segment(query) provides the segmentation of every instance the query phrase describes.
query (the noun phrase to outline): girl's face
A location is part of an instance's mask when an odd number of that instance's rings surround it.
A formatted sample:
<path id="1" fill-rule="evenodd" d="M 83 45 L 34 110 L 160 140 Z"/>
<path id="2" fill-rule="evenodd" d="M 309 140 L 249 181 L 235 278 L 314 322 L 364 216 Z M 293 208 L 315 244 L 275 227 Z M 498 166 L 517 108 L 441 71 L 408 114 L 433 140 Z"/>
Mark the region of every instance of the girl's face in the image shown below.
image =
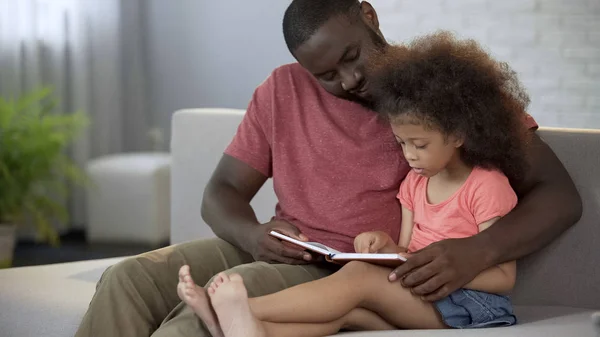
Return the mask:
<path id="1" fill-rule="evenodd" d="M 446 167 L 455 160 L 459 160 L 459 149 L 462 144 L 462 140 L 453 136 L 446 136 L 438 131 L 429 129 L 420 124 L 402 123 L 394 120 L 391 124 L 394 135 L 401 146 L 405 157 L 409 164 L 415 172 L 426 177 L 431 177 L 446 169 Z"/>

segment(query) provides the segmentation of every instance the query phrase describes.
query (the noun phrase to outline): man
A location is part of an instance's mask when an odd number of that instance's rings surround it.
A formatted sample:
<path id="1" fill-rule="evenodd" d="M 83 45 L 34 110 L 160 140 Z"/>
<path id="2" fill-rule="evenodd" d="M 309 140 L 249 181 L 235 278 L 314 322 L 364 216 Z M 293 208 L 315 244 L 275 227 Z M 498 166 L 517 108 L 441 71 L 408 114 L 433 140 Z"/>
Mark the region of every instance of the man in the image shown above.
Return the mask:
<path id="1" fill-rule="evenodd" d="M 374 112 L 370 111 L 369 80 L 363 69 L 371 54 L 387 44 L 378 28 L 377 14 L 369 3 L 356 0 L 294 0 L 285 13 L 283 24 L 285 41 L 298 63 L 280 67 L 256 90 L 236 135 L 223 156 L 205 190 L 202 215 L 220 239 L 197 241 L 166 248 L 124 261 L 105 271 L 77 336 L 209 336 L 193 312 L 180 303 L 176 293 L 177 271 L 183 264 L 189 264 L 196 283 L 205 284 L 219 271 L 230 270 L 242 274 L 251 297 L 262 295 L 325 276 L 336 270 L 331 265 L 316 263 L 310 254 L 285 245 L 267 234 L 274 229 L 303 240 L 312 239 L 344 251 L 351 251 L 354 236 L 364 231 L 378 229 L 398 238 L 401 209 L 395 197 L 400 183 L 409 170 L 388 125 L 380 122 Z M 488 230 L 470 238 L 441 241 L 417 252 L 391 274 L 392 280 L 430 301 L 439 299 L 467 283 L 480 272 L 494 265 L 522 257 L 544 246 L 579 219 L 581 211 L 580 198 L 568 174 L 548 146 L 535 136 L 530 152 L 531 167 L 524 182 L 514 186 L 520 198 L 518 207 Z M 249 202 L 270 176 L 279 201 L 273 221 L 262 224 L 258 222 Z M 529 118 L 533 131 L 536 124 Z"/>

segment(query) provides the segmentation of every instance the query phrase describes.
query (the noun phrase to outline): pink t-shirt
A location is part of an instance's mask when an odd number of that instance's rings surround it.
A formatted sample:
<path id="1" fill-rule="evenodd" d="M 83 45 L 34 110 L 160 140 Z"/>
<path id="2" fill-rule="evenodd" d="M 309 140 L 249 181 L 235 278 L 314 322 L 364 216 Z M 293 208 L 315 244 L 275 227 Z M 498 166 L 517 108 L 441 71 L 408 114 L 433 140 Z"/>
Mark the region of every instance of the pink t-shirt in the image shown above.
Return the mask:
<path id="1" fill-rule="evenodd" d="M 408 251 L 413 252 L 423 248 L 430 244 L 444 239 L 469 237 L 479 232 L 479 225 L 496 217 L 501 217 L 509 213 L 517 205 L 517 197 L 505 175 L 499 171 L 482 169 L 475 167 L 463 185 L 449 198 L 439 204 L 429 204 L 427 197 L 427 187 L 428 179 L 411 170 L 401 185 L 398 197 L 402 205 L 413 212 L 413 229 Z"/>
<path id="2" fill-rule="evenodd" d="M 353 252 L 353 238 L 362 232 L 377 230 L 385 231 L 396 240 L 399 236 L 401 212 L 396 196 L 400 183 L 410 170 L 388 124 L 379 120 L 375 113 L 355 103 L 338 98 L 325 91 L 311 74 L 296 63 L 279 67 L 256 89 L 243 120 L 232 142 L 225 153 L 242 161 L 269 177 L 273 178 L 274 189 L 279 201 L 275 213 L 276 218 L 286 220 L 295 225 L 311 240 L 318 241 L 341 251 Z"/>

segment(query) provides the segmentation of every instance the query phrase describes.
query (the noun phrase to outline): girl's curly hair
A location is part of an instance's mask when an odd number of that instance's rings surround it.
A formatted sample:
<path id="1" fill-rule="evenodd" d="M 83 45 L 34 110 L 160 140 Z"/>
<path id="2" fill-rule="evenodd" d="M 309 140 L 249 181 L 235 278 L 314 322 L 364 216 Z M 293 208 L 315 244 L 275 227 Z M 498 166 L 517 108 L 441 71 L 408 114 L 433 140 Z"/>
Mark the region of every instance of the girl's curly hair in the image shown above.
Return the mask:
<path id="1" fill-rule="evenodd" d="M 399 122 L 407 117 L 445 134 L 462 137 L 463 142 L 461 159 L 468 165 L 499 169 L 514 182 L 522 179 L 527 166 L 525 151 L 530 134 L 525 124 L 526 110 L 530 100 L 515 74 L 506 63 L 497 62 L 473 40 L 458 40 L 449 32 L 440 32 L 418 38 L 407 45 L 391 46 L 375 59 L 370 69 L 375 73 L 371 85 L 377 111 L 392 122 Z"/>

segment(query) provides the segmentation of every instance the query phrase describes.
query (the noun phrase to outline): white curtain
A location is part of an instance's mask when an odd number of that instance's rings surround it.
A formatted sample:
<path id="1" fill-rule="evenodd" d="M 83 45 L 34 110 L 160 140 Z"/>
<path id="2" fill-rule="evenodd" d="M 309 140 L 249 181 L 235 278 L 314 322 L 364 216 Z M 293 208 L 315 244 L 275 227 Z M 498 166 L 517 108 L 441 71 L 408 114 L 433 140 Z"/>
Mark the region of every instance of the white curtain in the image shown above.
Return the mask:
<path id="1" fill-rule="evenodd" d="M 60 104 L 58 112 L 69 112 L 82 110 L 89 114 L 92 124 L 85 135 L 73 146 L 72 157 L 82 166 L 91 158 L 120 152 L 146 150 L 149 146 L 147 134 L 151 126 L 150 113 L 146 106 L 147 99 L 146 66 L 144 40 L 143 0 L 0 0 L 0 94 L 6 97 L 18 95 L 42 85 L 52 86 Z M 77 190 L 69 205 L 74 225 L 81 224 L 85 218 L 85 206 L 82 192 Z"/>

